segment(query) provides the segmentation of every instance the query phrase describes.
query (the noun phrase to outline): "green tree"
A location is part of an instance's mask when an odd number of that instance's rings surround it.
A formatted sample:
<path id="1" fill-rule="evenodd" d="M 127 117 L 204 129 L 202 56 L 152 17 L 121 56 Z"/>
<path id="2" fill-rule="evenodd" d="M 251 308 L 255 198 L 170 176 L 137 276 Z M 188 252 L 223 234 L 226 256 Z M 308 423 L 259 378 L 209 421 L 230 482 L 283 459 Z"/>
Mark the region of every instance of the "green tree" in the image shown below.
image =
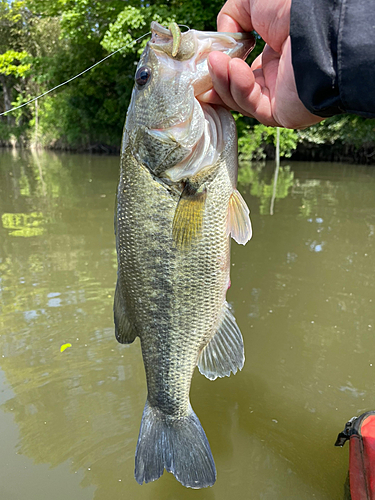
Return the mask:
<path id="1" fill-rule="evenodd" d="M 0 111 L 6 111 L 11 108 L 12 94 L 16 87 L 20 92 L 19 79 L 25 75 L 30 66 L 25 64 L 28 54 L 24 49 L 23 26 L 26 20 L 24 14 L 24 2 L 18 2 L 10 3 L 5 0 L 0 0 L 0 70 L 1 98 Z M 9 126 L 15 122 L 12 116 L 8 115 L 6 119 Z"/>
<path id="2" fill-rule="evenodd" d="M 5 111 L 16 105 L 21 104 L 37 94 L 44 88 L 43 84 L 52 68 L 51 60 L 55 54 L 61 50 L 62 44 L 59 40 L 60 32 L 59 21 L 55 18 L 43 19 L 30 11 L 26 1 L 14 1 L 0 0 L 0 112 Z M 28 107 L 0 118 L 0 139 L 6 139 L 13 135 L 17 138 L 25 139 L 25 134 L 34 118 L 33 107 Z"/>
<path id="3" fill-rule="evenodd" d="M 236 121 L 238 134 L 238 145 L 240 162 L 265 160 L 266 156 L 265 145 L 272 145 L 276 148 L 276 128 L 267 126 L 260 124 L 254 120 L 249 120 L 236 113 L 234 116 Z M 298 133 L 293 130 L 280 128 L 280 156 L 290 158 L 297 147 L 298 139 Z"/>
<path id="4" fill-rule="evenodd" d="M 46 145 L 78 147 L 104 143 L 119 146 L 124 121 L 133 83 L 134 63 L 139 59 L 139 50 L 144 44 L 136 45 L 136 39 L 148 32 L 150 22 L 154 19 L 167 23 L 173 19 L 198 29 L 213 30 L 221 2 L 216 1 L 198 0 L 188 3 L 174 1 L 166 3 L 158 1 L 141 5 L 131 0 L 124 5 L 123 0 L 109 0 L 105 2 L 83 0 L 51 2 L 46 0 L 26 0 L 22 3 L 23 15 L 28 21 L 20 23 L 20 32 L 27 25 L 32 39 L 23 43 L 23 36 L 16 37 L 22 50 L 26 50 L 32 57 L 28 86 L 13 93 L 8 102 L 20 104 L 37 93 L 60 84 L 120 47 L 124 47 L 123 51 L 52 95 L 49 100 L 40 102 L 39 119 L 39 132 L 50 131 L 41 141 Z M 29 107 L 17 113 L 17 123 L 25 122 L 32 128 L 36 120 L 34 114 Z M 55 51 L 43 52 L 43 47 L 52 45 L 42 36 L 52 19 L 57 29 L 49 39 L 54 41 Z M 19 3 L 0 0 L 5 7 L 0 15 L 0 20 L 9 16 Z M 7 25 L 12 30 L 14 26 L 10 21 Z"/>
<path id="5" fill-rule="evenodd" d="M 36 143 L 52 147 L 109 151 L 120 146 L 123 125 L 133 85 L 135 64 L 147 41 L 147 37 L 137 40 L 148 32 L 152 19 L 167 25 L 172 20 L 198 30 L 215 30 L 217 15 L 224 1 L 193 0 L 187 3 L 176 0 L 154 0 L 148 3 L 131 0 L 61 0 L 54 2 L 47 0 L 0 0 L 0 114 L 68 80 L 116 50 L 122 50 L 73 82 L 60 88 L 33 106 L 27 106 L 0 118 L 0 144 L 4 144 L 13 136 L 21 142 Z M 373 162 L 375 120 L 366 120 L 356 116 L 343 115 L 334 117 L 303 131 L 281 131 L 281 154 L 289 157 L 296 148 L 300 158 Z M 242 160 L 260 160 L 273 155 L 275 135 L 274 129 L 257 123 L 253 119 L 236 116 L 239 135 L 239 150 Z M 264 43 L 257 35 L 257 45 L 248 58 L 249 63 L 262 51 Z"/>

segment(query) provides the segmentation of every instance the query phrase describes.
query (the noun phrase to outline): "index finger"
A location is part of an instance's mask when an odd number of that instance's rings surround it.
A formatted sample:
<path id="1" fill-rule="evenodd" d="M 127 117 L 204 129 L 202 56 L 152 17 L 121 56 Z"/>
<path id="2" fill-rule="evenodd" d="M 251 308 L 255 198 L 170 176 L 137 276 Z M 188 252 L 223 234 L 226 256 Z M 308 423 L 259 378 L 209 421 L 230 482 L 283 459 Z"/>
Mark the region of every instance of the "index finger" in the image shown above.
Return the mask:
<path id="1" fill-rule="evenodd" d="M 225 32 L 249 32 L 254 30 L 250 13 L 250 0 L 228 0 L 224 5 L 218 15 L 217 20 L 217 25 L 218 31 Z"/>

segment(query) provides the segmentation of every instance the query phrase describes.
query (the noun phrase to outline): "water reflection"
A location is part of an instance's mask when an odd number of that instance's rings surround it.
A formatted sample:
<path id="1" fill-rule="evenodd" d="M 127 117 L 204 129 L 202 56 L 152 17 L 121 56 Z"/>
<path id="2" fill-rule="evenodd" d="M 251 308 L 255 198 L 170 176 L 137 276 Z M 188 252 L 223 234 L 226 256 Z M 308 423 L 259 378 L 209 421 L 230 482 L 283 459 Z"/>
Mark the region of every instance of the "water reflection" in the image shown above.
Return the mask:
<path id="1" fill-rule="evenodd" d="M 274 179 L 276 174 L 276 170 L 272 170 L 272 174 L 270 177 L 270 165 L 260 163 L 253 165 L 249 163 L 245 163 L 240 165 L 238 180 L 239 184 L 244 187 L 249 186 L 250 195 L 259 198 L 259 211 L 261 215 L 269 214 L 272 203 L 272 199 L 283 199 L 287 197 L 291 189 L 294 185 L 294 173 L 289 165 L 279 167 L 277 177 L 276 188 L 274 193 Z"/>
<path id="2" fill-rule="evenodd" d="M 56 467 L 62 486 L 53 493 L 56 499 L 70 498 L 104 500 L 111 498 L 169 499 L 182 498 L 223 499 L 233 495 L 276 500 L 303 499 L 341 500 L 347 465 L 347 451 L 333 448 L 335 439 L 348 417 L 374 407 L 375 356 L 373 338 L 375 323 L 373 304 L 375 275 L 374 233 L 375 221 L 375 173 L 369 168 L 305 164 L 280 167 L 273 218 L 268 216 L 273 185 L 273 166 L 241 169 L 242 190 L 252 211 L 254 238 L 246 248 L 233 244 L 230 298 L 245 338 L 246 368 L 234 378 L 210 382 L 196 372 L 192 386 L 192 403 L 208 435 L 218 470 L 218 481 L 212 489 L 201 491 L 186 490 L 168 474 L 155 483 L 140 488 L 133 479 L 134 453 L 146 390 L 139 343 L 126 347 L 115 342 L 112 321 L 112 304 L 116 270 L 113 229 L 113 211 L 119 159 L 84 156 L 0 152 L 0 365 L 4 379 L 0 386 L 0 422 L 8 440 L 2 449 L 15 456 L 10 463 L 11 476 L 24 478 L 17 486 L 3 481 L 4 498 L 41 499 L 40 488 L 49 473 L 41 464 Z M 24 477 L 25 458 L 30 459 L 31 477 Z M 59 348 L 67 342 L 73 345 L 61 353 Z M 8 460 L 0 450 L 0 464 Z M 20 433 L 11 433 L 14 424 Z"/>

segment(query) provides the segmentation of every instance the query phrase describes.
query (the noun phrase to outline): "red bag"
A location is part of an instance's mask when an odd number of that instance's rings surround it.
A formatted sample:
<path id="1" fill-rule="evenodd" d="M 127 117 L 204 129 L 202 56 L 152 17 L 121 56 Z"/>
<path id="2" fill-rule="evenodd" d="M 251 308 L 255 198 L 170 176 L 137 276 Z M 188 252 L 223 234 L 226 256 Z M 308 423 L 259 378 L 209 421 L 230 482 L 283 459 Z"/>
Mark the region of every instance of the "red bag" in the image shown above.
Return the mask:
<path id="1" fill-rule="evenodd" d="M 375 500 L 375 411 L 371 411 L 365 413 L 358 417 L 354 417 L 347 422 L 344 430 L 338 436 L 335 446 L 343 446 L 349 438 L 349 480 L 351 500 Z"/>

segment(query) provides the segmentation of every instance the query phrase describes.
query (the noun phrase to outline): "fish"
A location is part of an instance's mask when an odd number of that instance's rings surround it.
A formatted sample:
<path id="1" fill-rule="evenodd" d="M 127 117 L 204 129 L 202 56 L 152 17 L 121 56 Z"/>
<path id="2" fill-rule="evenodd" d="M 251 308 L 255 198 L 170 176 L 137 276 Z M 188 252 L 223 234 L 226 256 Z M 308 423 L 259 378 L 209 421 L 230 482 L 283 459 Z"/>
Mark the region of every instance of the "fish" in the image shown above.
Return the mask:
<path id="1" fill-rule="evenodd" d="M 226 299 L 226 293 L 230 283 L 230 237 L 244 245 L 251 237 L 251 225 L 248 207 L 236 187 L 237 175 L 237 139 L 235 122 L 230 112 L 223 107 L 200 103 L 196 96 L 212 88 L 207 62 L 207 55 L 215 49 L 243 60 L 254 46 L 254 38 L 251 34 L 205 32 L 190 30 L 182 33 L 176 22 L 166 28 L 153 21 L 151 25 L 151 38 L 140 58 L 135 75 L 135 83 L 126 118 L 122 143 L 115 226 L 118 272 L 114 303 L 115 338 L 122 344 L 130 344 L 139 336 L 147 382 L 147 398 L 142 417 L 135 456 L 135 479 L 140 484 L 156 481 L 167 469 L 183 486 L 196 489 L 212 486 L 216 479 L 216 468 L 206 435 L 190 403 L 189 395 L 191 382 L 195 367 L 210 380 L 236 373 L 244 365 L 244 351 L 242 335 Z"/>

